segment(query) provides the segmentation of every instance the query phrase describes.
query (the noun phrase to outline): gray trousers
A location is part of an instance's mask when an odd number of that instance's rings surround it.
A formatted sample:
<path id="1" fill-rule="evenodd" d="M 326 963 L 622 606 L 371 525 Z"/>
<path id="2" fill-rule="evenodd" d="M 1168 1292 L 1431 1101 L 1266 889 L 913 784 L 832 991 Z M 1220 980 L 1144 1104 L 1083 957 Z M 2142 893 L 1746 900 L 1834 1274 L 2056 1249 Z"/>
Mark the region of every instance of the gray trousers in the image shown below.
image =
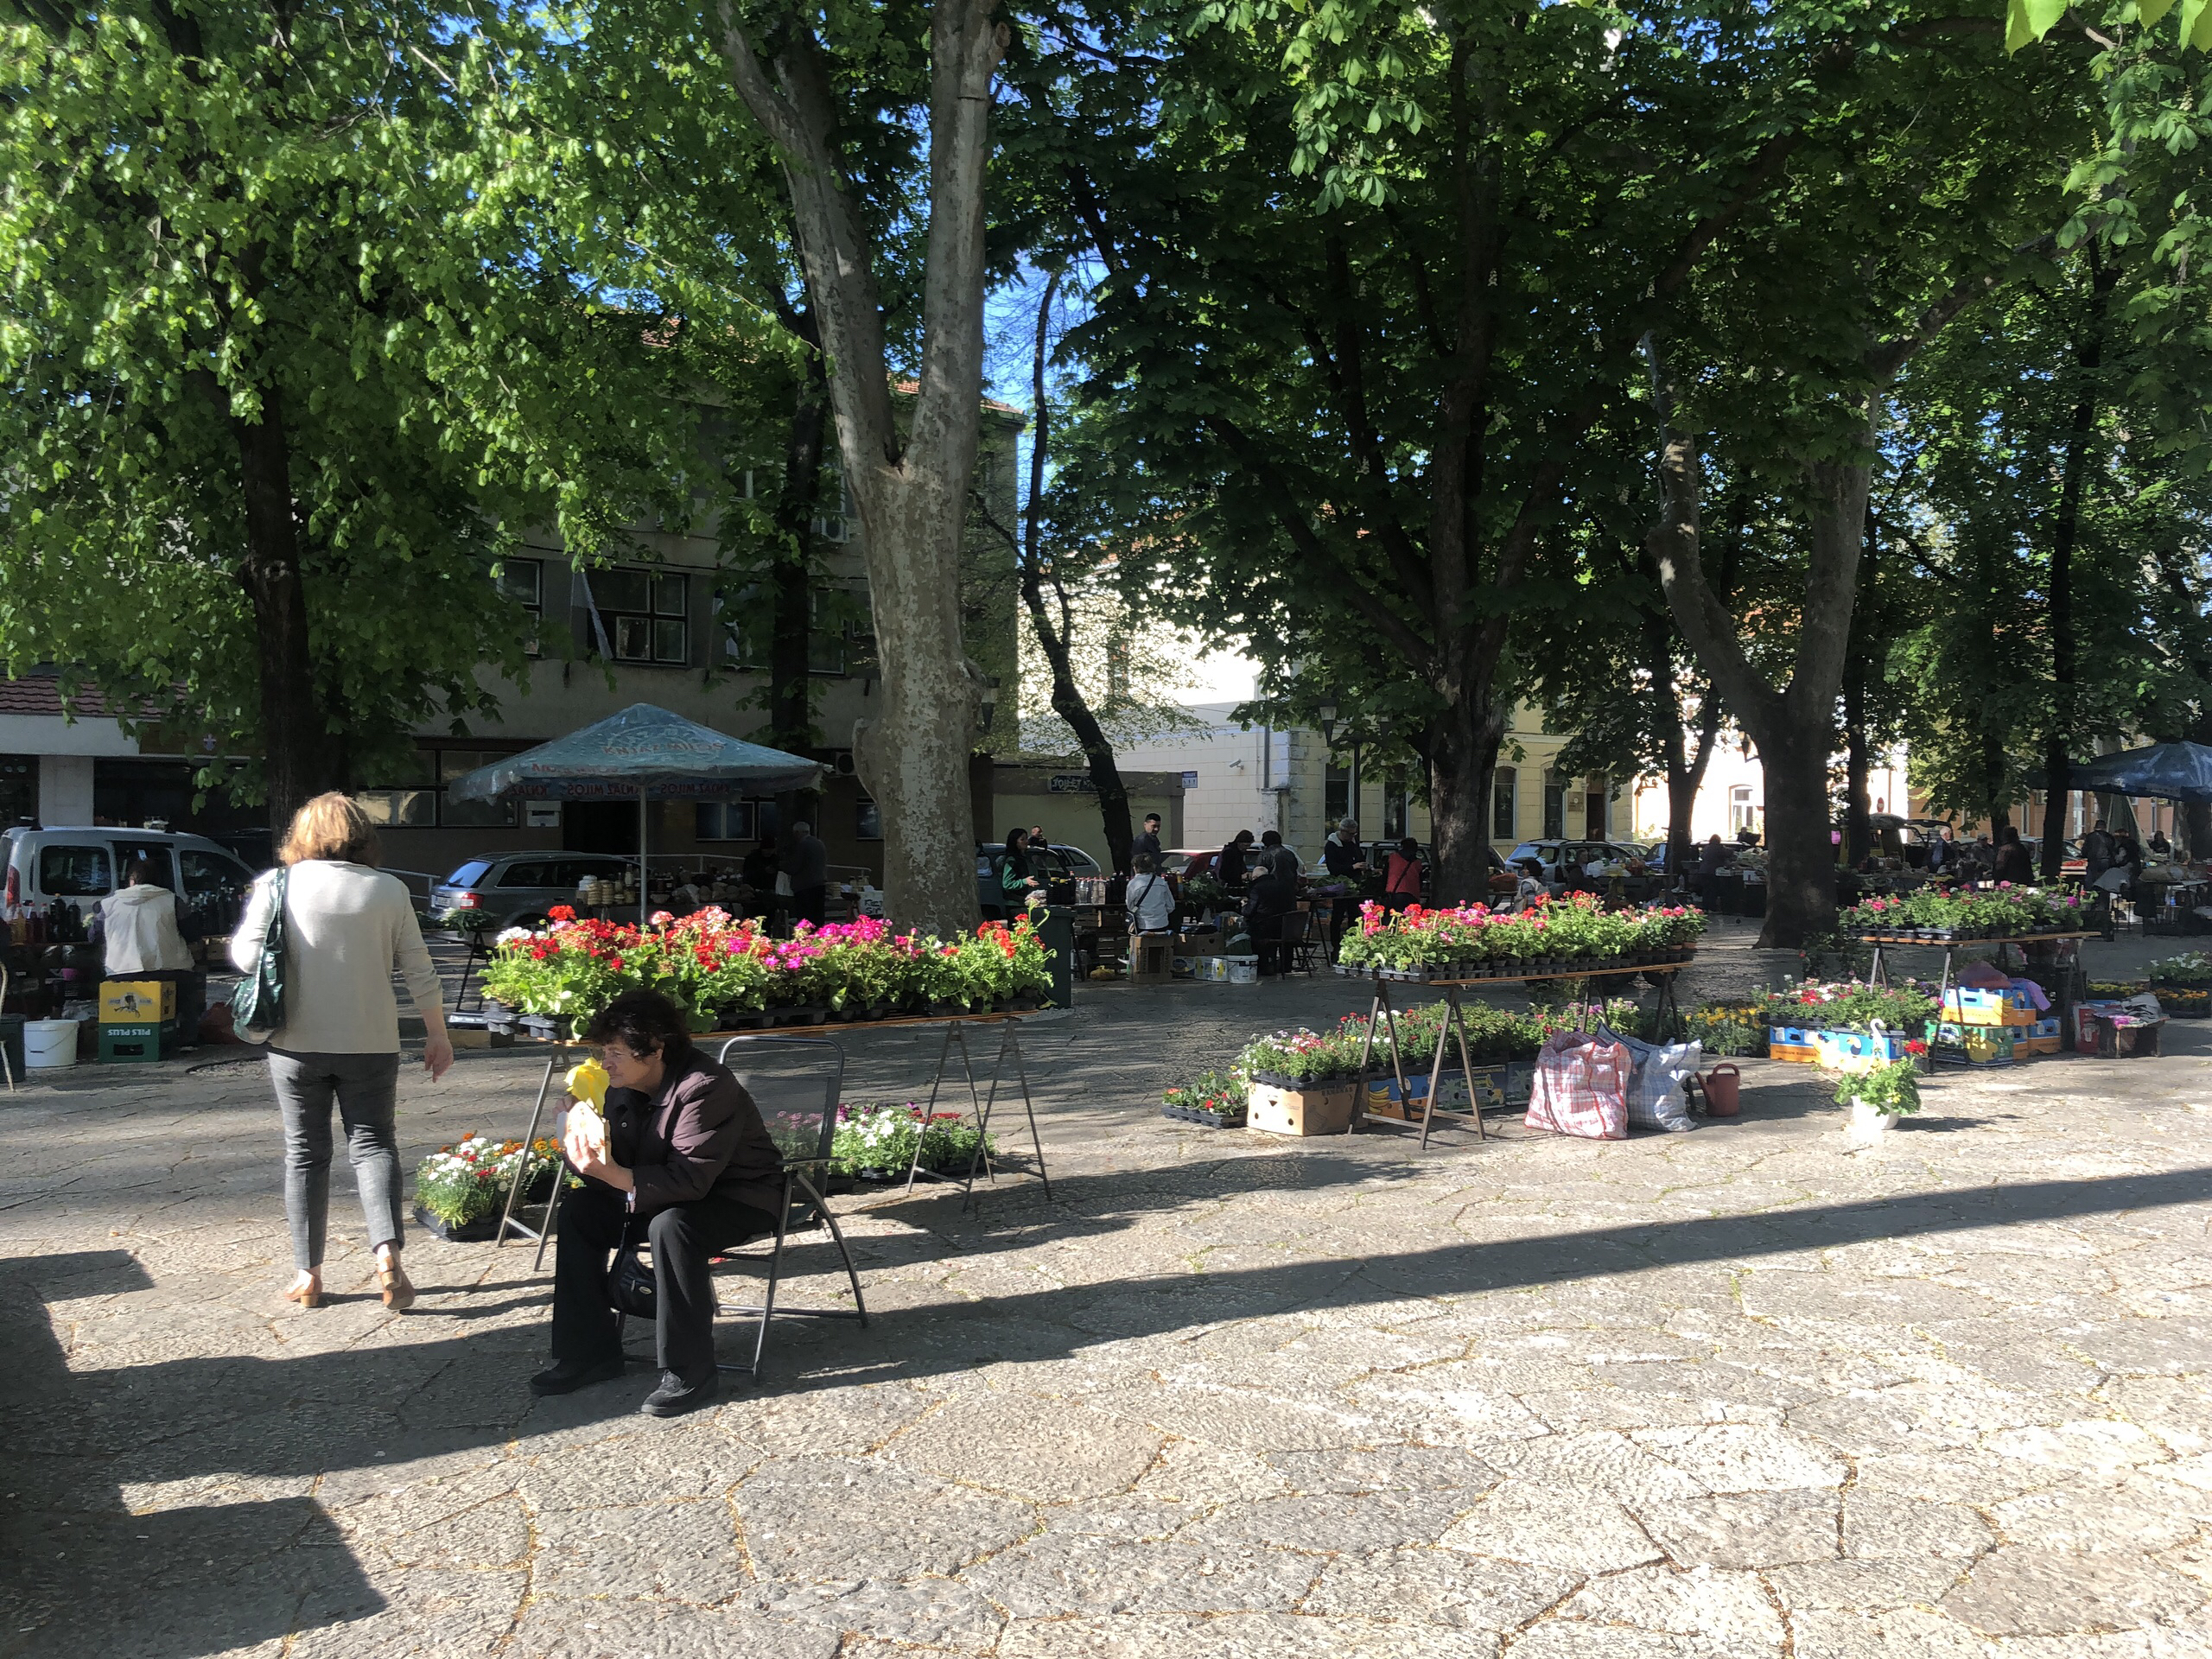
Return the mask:
<path id="1" fill-rule="evenodd" d="M 402 1243 L 401 1181 L 395 1123 L 396 1082 L 400 1057 L 397 1052 L 352 1054 L 270 1050 L 268 1064 L 283 1121 L 285 1146 L 285 1199 L 296 1268 L 305 1272 L 320 1268 L 324 1255 L 333 1148 L 331 1112 L 334 1097 L 343 1125 L 372 1248 Z"/>

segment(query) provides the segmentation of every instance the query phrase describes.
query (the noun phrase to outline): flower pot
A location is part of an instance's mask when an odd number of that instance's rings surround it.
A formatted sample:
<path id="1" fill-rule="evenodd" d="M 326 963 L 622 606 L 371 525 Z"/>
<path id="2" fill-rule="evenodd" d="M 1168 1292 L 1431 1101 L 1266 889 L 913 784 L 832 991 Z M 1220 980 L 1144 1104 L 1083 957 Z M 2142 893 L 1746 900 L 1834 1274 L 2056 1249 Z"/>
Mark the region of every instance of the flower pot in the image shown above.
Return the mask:
<path id="1" fill-rule="evenodd" d="M 447 1223 L 418 1204 L 413 1208 L 414 1217 L 418 1226 L 437 1236 L 451 1242 L 467 1243 L 488 1242 L 497 1237 L 501 1217 L 496 1212 L 470 1222 L 457 1224 Z"/>
<path id="2" fill-rule="evenodd" d="M 1856 1145 L 1867 1146 L 1878 1144 L 1889 1131 L 1895 1122 L 1893 1115 L 1882 1112 L 1865 1101 L 1854 1096 L 1847 1109 L 1845 1128 L 1847 1138 Z"/>

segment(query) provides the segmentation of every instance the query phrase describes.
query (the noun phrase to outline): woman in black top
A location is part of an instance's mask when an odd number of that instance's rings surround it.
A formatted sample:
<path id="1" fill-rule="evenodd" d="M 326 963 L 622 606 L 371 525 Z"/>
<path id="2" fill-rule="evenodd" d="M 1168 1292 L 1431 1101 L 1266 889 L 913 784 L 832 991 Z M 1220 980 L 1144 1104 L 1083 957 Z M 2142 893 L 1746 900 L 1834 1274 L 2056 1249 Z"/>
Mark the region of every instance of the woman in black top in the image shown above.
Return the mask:
<path id="1" fill-rule="evenodd" d="M 1225 890 L 1232 893 L 1240 893 L 1246 888 L 1247 878 L 1244 860 L 1244 849 L 1254 839 L 1252 832 L 1248 830 L 1238 831 L 1236 835 L 1223 849 L 1217 861 L 1215 876 Z"/>
<path id="2" fill-rule="evenodd" d="M 2008 826 L 2002 831 L 2001 842 L 1995 854 L 1993 876 L 1996 880 L 2031 886 L 2035 880 L 2032 862 L 2016 827 Z"/>

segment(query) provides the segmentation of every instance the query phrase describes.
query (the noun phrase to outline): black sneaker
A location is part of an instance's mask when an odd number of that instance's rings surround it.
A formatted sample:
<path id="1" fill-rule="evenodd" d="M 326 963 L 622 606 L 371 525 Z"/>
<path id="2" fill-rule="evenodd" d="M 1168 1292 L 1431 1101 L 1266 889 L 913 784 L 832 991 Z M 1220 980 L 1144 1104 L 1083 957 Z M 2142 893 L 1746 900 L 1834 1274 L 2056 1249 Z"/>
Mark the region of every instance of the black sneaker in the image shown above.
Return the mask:
<path id="1" fill-rule="evenodd" d="M 663 1371 L 659 1386 L 642 1402 L 640 1412 L 658 1417 L 676 1417 L 712 1403 L 719 1392 L 719 1372 L 710 1370 L 701 1382 L 688 1385 L 674 1371 Z"/>
<path id="2" fill-rule="evenodd" d="M 562 1361 L 531 1377 L 529 1386 L 533 1393 L 539 1395 L 563 1395 L 601 1382 L 615 1379 L 623 1374 L 624 1360 L 619 1356 L 606 1360 L 593 1362 Z"/>

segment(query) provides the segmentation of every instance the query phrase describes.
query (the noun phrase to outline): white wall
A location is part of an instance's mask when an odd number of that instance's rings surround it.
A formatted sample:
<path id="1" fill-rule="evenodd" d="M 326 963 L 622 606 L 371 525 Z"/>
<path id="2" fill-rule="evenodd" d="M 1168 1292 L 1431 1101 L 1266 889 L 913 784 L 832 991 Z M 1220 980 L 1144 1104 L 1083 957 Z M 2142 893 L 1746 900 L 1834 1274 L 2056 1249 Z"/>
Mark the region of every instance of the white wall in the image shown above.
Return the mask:
<path id="1" fill-rule="evenodd" d="M 1764 834 L 1763 767 L 1740 741 L 1723 741 L 1708 766 L 1692 811 L 1691 839 L 1700 842 L 1717 833 L 1724 841 L 1732 839 L 1736 830 L 1734 791 L 1747 790 L 1753 830 Z M 1872 811 L 1905 816 L 1909 807 L 1905 755 L 1901 751 L 1869 770 L 1868 795 Z M 1669 828 L 1669 800 L 1663 778 L 1638 779 L 1634 804 L 1635 833 L 1639 839 L 1659 839 Z"/>

